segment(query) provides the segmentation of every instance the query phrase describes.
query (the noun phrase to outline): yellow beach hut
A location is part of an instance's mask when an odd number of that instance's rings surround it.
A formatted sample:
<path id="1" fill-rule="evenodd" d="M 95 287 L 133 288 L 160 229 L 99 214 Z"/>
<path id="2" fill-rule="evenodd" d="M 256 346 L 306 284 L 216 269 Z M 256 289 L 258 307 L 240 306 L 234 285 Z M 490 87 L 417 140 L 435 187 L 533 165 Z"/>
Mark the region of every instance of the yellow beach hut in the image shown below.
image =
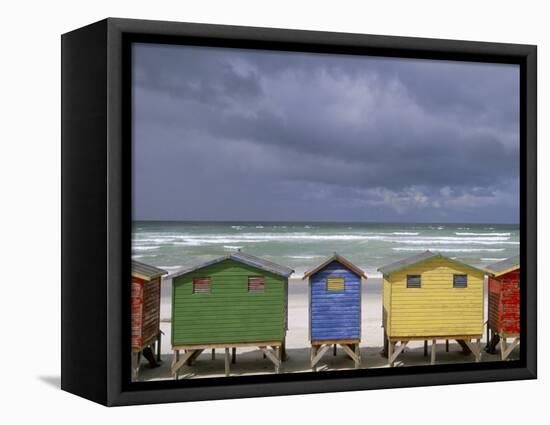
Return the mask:
<path id="1" fill-rule="evenodd" d="M 423 340 L 425 353 L 427 356 L 427 341 L 431 341 L 431 363 L 435 364 L 437 340 L 457 340 L 462 347 L 475 355 L 476 361 L 480 361 L 480 343 L 484 325 L 484 278 L 486 271 L 474 267 L 434 252 L 427 251 L 381 267 L 377 270 L 383 274 L 383 312 L 384 346 L 389 365 L 393 366 L 396 359 L 410 341 Z"/>

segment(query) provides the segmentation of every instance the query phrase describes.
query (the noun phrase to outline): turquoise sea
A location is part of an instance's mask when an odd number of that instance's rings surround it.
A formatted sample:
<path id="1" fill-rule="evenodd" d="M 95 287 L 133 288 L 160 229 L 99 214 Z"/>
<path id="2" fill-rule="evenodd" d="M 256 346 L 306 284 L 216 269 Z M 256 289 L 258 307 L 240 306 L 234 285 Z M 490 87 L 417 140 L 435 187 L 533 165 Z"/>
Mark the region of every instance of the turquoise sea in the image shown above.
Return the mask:
<path id="1" fill-rule="evenodd" d="M 365 270 L 368 276 L 375 277 L 381 275 L 375 270 L 383 265 L 429 249 L 476 266 L 483 266 L 519 253 L 519 226 L 498 224 L 460 224 L 352 223 L 262 222 L 184 222 L 134 221 L 131 244 L 134 259 L 172 271 L 204 262 L 238 249 L 293 268 L 297 277 L 301 277 L 306 270 L 316 265 L 325 257 L 337 252 Z"/>

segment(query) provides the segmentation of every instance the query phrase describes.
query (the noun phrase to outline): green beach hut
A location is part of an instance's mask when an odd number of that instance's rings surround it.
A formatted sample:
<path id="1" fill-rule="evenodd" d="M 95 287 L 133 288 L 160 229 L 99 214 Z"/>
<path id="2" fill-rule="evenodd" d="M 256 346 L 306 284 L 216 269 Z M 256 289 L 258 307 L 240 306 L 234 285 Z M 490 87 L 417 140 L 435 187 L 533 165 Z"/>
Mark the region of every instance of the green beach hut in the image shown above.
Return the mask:
<path id="1" fill-rule="evenodd" d="M 225 353 L 225 374 L 230 374 L 229 349 L 232 349 L 232 361 L 235 362 L 236 348 L 241 347 L 259 347 L 267 358 L 272 361 L 277 372 L 284 357 L 288 310 L 288 278 L 294 272 L 290 268 L 238 251 L 193 267 L 176 272 L 167 277 L 172 279 L 172 326 L 171 339 L 174 355 L 172 363 L 172 373 L 177 380 L 180 368 L 186 364 L 189 365 L 205 350 L 224 349 Z"/>

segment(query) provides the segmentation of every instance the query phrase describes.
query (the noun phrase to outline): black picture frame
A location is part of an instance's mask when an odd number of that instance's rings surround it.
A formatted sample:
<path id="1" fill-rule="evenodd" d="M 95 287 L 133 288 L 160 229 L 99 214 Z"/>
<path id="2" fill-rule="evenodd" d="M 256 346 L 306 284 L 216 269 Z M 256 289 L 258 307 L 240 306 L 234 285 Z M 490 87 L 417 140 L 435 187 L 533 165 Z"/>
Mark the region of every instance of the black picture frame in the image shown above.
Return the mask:
<path id="1" fill-rule="evenodd" d="M 537 217 L 536 213 L 537 49 L 532 45 L 508 44 L 278 29 L 109 18 L 62 35 L 62 351 L 62 389 L 105 405 L 121 405 L 280 395 L 528 379 L 537 377 Z M 260 49 L 353 54 L 408 58 L 422 58 L 520 64 L 520 179 L 521 329 L 520 360 L 498 363 L 481 363 L 273 375 L 153 382 L 130 382 L 129 285 L 124 284 L 130 277 L 131 190 L 130 43 L 146 42 Z"/>

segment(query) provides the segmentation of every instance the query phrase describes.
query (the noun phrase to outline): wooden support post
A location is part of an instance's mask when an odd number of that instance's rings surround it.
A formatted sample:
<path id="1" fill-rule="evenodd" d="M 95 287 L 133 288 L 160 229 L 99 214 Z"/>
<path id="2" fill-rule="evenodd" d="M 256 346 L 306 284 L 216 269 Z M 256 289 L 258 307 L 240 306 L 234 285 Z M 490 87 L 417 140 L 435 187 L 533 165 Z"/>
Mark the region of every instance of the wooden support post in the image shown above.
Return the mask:
<path id="1" fill-rule="evenodd" d="M 431 352 L 431 365 L 434 365 L 436 360 L 436 340 L 434 339 L 432 339 Z"/>
<path id="2" fill-rule="evenodd" d="M 501 360 L 503 360 L 505 359 L 504 355 L 507 350 L 507 341 L 506 337 L 502 336 L 501 335 L 500 345 L 501 345 L 500 349 L 501 353 Z"/>
<path id="3" fill-rule="evenodd" d="M 511 346 L 507 346 L 505 341 L 505 346 L 504 350 L 501 345 L 501 359 L 505 361 L 514 349 L 520 342 L 520 338 L 516 337 L 510 345 Z M 502 341 L 506 340 L 502 337 Z"/>
<path id="4" fill-rule="evenodd" d="M 384 333 L 384 343 L 383 350 L 381 354 L 384 357 L 388 357 L 388 338 L 385 332 Z"/>
<path id="5" fill-rule="evenodd" d="M 428 341 L 426 340 L 424 340 L 424 357 L 427 357 L 428 355 Z"/>
<path id="6" fill-rule="evenodd" d="M 445 351 L 448 352 L 449 352 L 449 341 L 450 340 L 446 339 L 445 346 Z"/>
<path id="7" fill-rule="evenodd" d="M 270 351 L 268 347 L 264 346 L 260 346 L 260 349 L 264 352 L 266 356 L 275 366 L 275 372 L 279 374 L 279 370 L 281 362 L 280 358 L 281 354 L 280 350 L 280 346 L 276 346 L 275 349 L 275 353 L 274 355 L 272 351 Z"/>
<path id="8" fill-rule="evenodd" d="M 312 360 L 312 368 L 315 372 L 316 369 L 316 365 L 324 355 L 330 348 L 330 345 L 325 345 L 321 346 L 315 346 L 315 354 Z"/>
<path id="9" fill-rule="evenodd" d="M 333 347 L 333 356 L 336 356 L 337 354 L 337 344 L 334 344 Z"/>
<path id="10" fill-rule="evenodd" d="M 388 339 L 388 363 L 389 367 L 393 367 L 393 363 L 392 359 L 393 357 L 393 352 L 395 344 L 395 343 Z"/>
<path id="11" fill-rule="evenodd" d="M 480 348 L 481 346 L 479 337 L 476 341 L 475 345 L 469 340 L 467 339 L 463 340 L 464 343 L 472 354 L 474 354 L 477 363 L 478 362 L 479 362 L 481 357 Z"/>
<path id="12" fill-rule="evenodd" d="M 396 342 L 394 342 L 390 341 L 389 346 L 390 346 L 390 350 L 388 358 L 389 364 L 392 368 L 395 361 L 398 356 L 405 348 L 408 343 L 408 341 L 400 341 L 400 345 L 396 347 Z"/>
<path id="13" fill-rule="evenodd" d="M 313 365 L 313 360 L 315 356 L 317 350 L 317 346 L 313 345 L 312 344 L 310 351 L 310 364 L 312 368 L 313 371 L 316 371 L 316 368 L 314 364 Z"/>
<path id="14" fill-rule="evenodd" d="M 359 343 L 355 344 L 355 352 L 357 360 L 356 361 L 356 368 L 359 368 L 361 364 L 361 355 Z"/>
<path id="15" fill-rule="evenodd" d="M 232 347 L 232 354 L 231 363 L 234 364 L 236 363 L 236 347 Z"/>
<path id="16" fill-rule="evenodd" d="M 176 369 L 175 367 L 176 365 L 179 361 L 179 350 L 174 350 L 172 362 L 171 367 L 171 369 L 174 379 L 178 380 L 178 370 L 179 368 Z"/>
<path id="17" fill-rule="evenodd" d="M 358 356 L 358 344 L 341 344 L 342 348 L 347 355 L 354 361 L 355 368 L 358 368 L 360 364 L 360 353 Z"/>
<path id="18" fill-rule="evenodd" d="M 215 348 L 214 349 L 213 347 L 212 352 L 211 354 L 212 360 L 215 360 L 216 353 L 215 352 Z"/>
<path id="19" fill-rule="evenodd" d="M 287 360 L 286 344 L 286 340 L 285 338 L 282 342 L 281 351 L 282 349 L 282 356 L 281 361 L 283 361 L 283 362 Z"/>
<path id="20" fill-rule="evenodd" d="M 185 354 L 180 358 L 179 354 L 179 350 L 176 350 L 175 361 L 172 362 L 171 370 L 173 375 L 175 379 L 178 379 L 178 372 L 180 368 L 184 365 L 188 363 L 188 360 L 199 355 L 203 350 L 186 350 Z"/>
<path id="21" fill-rule="evenodd" d="M 132 376 L 133 380 L 137 380 L 138 375 L 139 371 L 139 362 L 138 357 L 139 353 L 132 353 Z"/>
<path id="22" fill-rule="evenodd" d="M 230 364 L 229 353 L 229 349 L 227 346 L 225 349 L 225 375 L 228 376 L 230 375 Z"/>
<path id="23" fill-rule="evenodd" d="M 157 362 L 161 362 L 161 339 L 162 334 L 163 333 L 159 332 L 157 340 L 157 344 L 156 348 L 157 354 Z"/>

